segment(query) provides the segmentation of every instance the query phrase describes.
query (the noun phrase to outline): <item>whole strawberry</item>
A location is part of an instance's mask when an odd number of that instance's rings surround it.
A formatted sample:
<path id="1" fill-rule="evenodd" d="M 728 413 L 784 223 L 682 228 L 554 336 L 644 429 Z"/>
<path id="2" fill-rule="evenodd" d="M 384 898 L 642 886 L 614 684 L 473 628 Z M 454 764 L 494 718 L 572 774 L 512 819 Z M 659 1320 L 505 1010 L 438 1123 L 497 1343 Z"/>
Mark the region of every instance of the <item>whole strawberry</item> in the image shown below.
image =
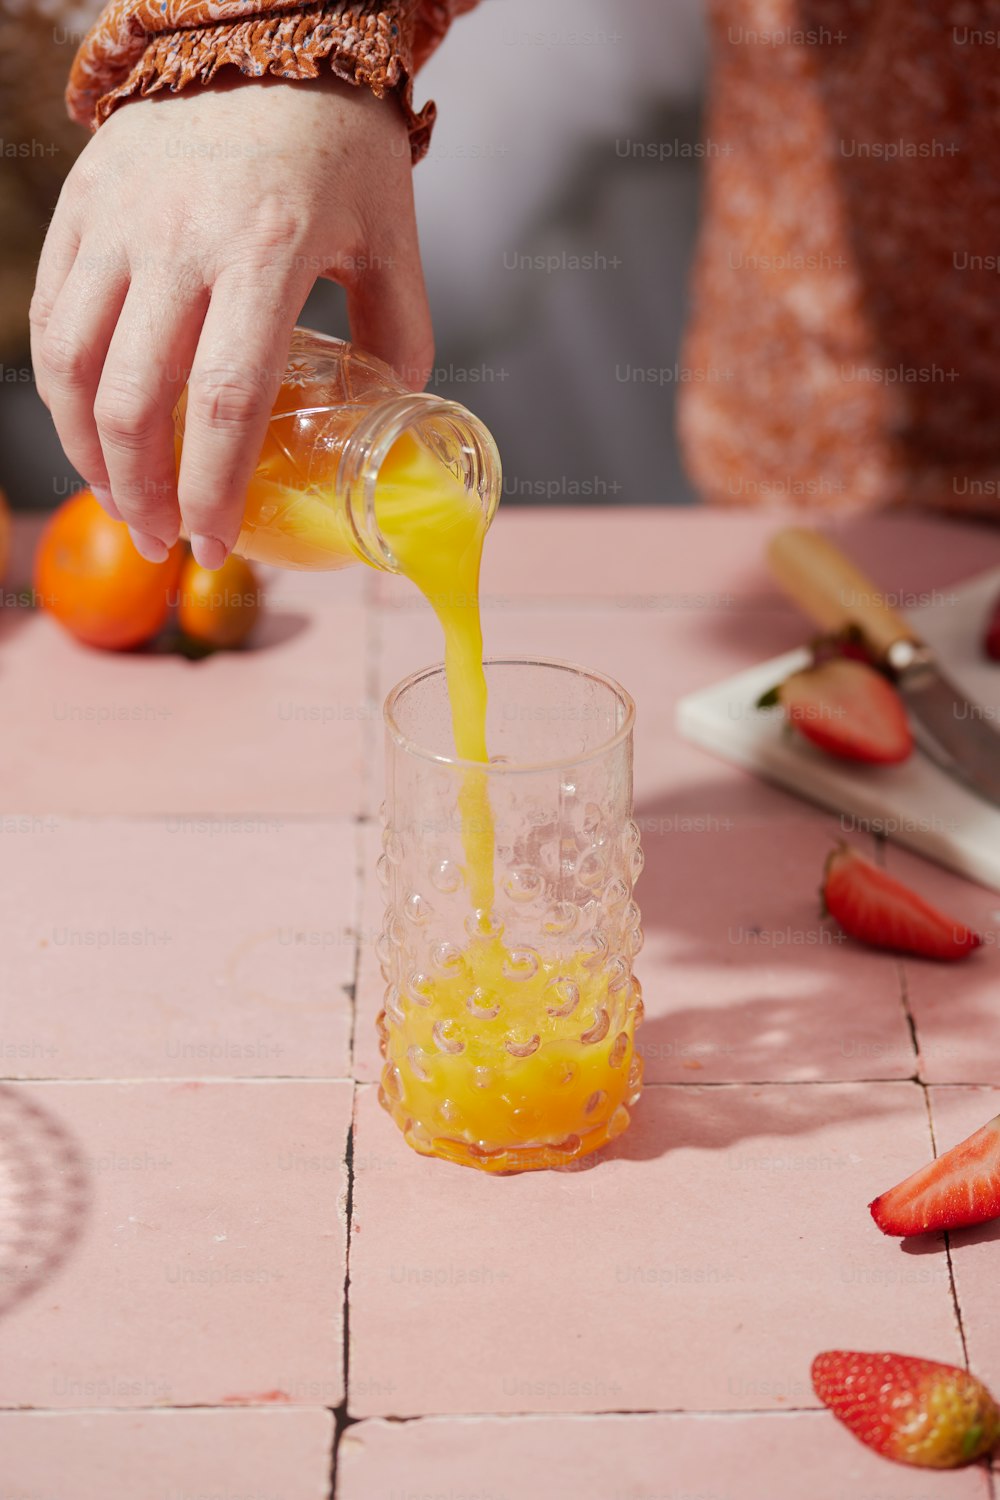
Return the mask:
<path id="1" fill-rule="evenodd" d="M 991 1452 L 1000 1438 L 1000 1409 L 984 1385 L 964 1369 L 907 1355 L 833 1350 L 818 1354 L 812 1364 L 812 1381 L 817 1396 L 864 1444 L 886 1457 L 902 1463 L 935 1469 L 954 1468 L 969 1464 Z"/>

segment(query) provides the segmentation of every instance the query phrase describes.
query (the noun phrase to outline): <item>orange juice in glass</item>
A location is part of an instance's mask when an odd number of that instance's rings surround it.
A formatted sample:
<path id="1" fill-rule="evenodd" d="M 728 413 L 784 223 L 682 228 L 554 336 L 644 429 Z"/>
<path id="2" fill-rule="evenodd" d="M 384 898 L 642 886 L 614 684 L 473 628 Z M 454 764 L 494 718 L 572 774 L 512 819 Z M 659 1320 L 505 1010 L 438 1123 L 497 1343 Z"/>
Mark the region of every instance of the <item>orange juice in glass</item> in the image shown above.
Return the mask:
<path id="1" fill-rule="evenodd" d="M 447 681 L 441 668 L 424 669 L 397 686 L 386 701 L 387 793 L 380 874 L 387 906 L 378 950 L 387 986 L 379 1027 L 383 1059 L 380 1098 L 415 1150 L 493 1172 L 571 1165 L 624 1131 L 641 1089 L 642 1064 L 634 1049 L 634 1031 L 642 1015 L 641 991 L 631 964 L 641 945 L 640 915 L 632 891 L 642 865 L 639 831 L 632 817 L 632 699 L 610 679 L 558 661 L 487 661 L 486 762 L 459 758 L 455 752 Z"/>

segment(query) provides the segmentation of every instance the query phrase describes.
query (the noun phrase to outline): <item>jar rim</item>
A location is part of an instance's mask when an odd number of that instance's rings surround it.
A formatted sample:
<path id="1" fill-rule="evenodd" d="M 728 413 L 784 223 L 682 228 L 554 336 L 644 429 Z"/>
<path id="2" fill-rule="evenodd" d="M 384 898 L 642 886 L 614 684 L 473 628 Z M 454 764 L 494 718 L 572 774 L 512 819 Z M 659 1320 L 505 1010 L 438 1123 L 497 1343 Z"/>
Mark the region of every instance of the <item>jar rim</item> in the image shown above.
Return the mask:
<path id="1" fill-rule="evenodd" d="M 344 445 L 338 470 L 337 484 L 347 498 L 347 510 L 359 554 L 372 566 L 383 571 L 398 571 L 398 563 L 379 528 L 376 511 L 377 476 L 391 448 L 408 429 L 420 421 L 448 420 L 464 428 L 472 442 L 477 461 L 486 458 L 492 465 L 493 479 L 485 525 L 490 525 L 498 507 L 501 489 L 499 456 L 492 435 L 479 418 L 461 403 L 426 392 L 404 392 L 377 403 Z"/>
<path id="2" fill-rule="evenodd" d="M 476 771 L 491 777 L 513 776 L 581 766 L 600 759 L 619 747 L 633 732 L 635 720 L 635 703 L 630 693 L 614 678 L 597 670 L 559 659 L 540 657 L 497 657 L 483 659 L 483 667 L 537 667 L 570 673 L 607 687 L 616 697 L 622 710 L 622 719 L 614 733 L 597 745 L 581 753 L 531 761 L 486 762 L 438 753 L 418 743 L 403 731 L 396 718 L 396 706 L 403 694 L 428 678 L 445 676 L 444 663 L 436 663 L 417 670 L 401 680 L 390 690 L 383 704 L 383 720 L 387 731 L 398 748 L 421 760 L 465 771 Z"/>

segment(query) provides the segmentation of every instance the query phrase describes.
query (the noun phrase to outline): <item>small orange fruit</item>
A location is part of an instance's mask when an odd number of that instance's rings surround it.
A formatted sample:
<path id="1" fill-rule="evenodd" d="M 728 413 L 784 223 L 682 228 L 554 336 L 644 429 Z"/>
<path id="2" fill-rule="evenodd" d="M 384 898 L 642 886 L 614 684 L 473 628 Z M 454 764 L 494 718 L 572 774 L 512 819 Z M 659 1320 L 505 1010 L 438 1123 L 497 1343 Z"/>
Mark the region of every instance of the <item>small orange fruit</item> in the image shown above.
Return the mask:
<path id="1" fill-rule="evenodd" d="M 185 559 L 180 579 L 177 621 L 184 634 L 202 644 L 217 648 L 231 648 L 244 643 L 254 625 L 259 611 L 259 590 L 255 574 L 249 563 L 232 553 L 218 570 L 202 568 L 190 555 Z"/>
<path id="2" fill-rule="evenodd" d="M 176 587 L 184 554 L 178 543 L 163 563 L 149 563 L 136 552 L 124 523 L 110 519 L 89 490 L 79 491 L 56 510 L 42 532 L 36 551 L 34 585 L 42 608 L 54 616 L 77 639 L 89 645 L 112 650 L 128 649 L 147 642 L 163 627 L 169 613 L 169 595 Z"/>

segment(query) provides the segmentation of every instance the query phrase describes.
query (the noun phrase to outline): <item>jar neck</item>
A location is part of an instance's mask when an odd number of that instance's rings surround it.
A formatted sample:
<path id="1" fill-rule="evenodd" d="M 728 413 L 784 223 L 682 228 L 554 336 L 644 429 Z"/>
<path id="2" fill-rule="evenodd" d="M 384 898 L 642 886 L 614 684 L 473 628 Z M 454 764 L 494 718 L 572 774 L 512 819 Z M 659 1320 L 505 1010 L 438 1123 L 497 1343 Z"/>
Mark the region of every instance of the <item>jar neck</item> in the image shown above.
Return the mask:
<path id="1" fill-rule="evenodd" d="M 501 496 L 502 476 L 499 454 L 491 433 L 477 417 L 461 404 L 427 393 L 407 393 L 378 403 L 344 441 L 337 473 L 337 488 L 342 497 L 355 546 L 365 562 L 382 571 L 399 572 L 399 563 L 379 529 L 376 513 L 377 482 L 380 469 L 393 445 L 406 432 L 430 449 L 460 482 L 469 498 L 481 507 L 487 529 L 491 523 Z"/>

